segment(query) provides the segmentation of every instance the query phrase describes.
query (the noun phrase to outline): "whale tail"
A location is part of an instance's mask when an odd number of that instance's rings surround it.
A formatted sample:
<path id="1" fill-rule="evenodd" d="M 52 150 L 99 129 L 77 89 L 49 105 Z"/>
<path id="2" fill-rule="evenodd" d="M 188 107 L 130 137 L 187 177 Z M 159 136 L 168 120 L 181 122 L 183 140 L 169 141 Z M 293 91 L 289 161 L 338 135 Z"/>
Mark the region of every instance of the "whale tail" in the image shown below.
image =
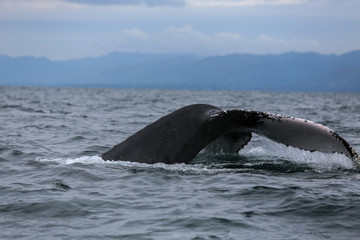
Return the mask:
<path id="1" fill-rule="evenodd" d="M 345 140 L 336 133 L 325 126 L 302 119 L 261 112 L 235 109 L 226 111 L 210 105 L 200 104 L 196 104 L 181 108 L 172 113 L 163 117 L 139 131 L 101 156 L 105 160 L 120 160 L 150 163 L 164 162 L 165 163 L 188 163 L 203 149 L 214 152 L 236 153 L 250 141 L 252 132 L 288 146 L 294 147 L 310 151 L 318 151 L 328 153 L 341 153 L 352 159 L 355 165 L 359 167 L 360 163 L 359 155 L 355 151 Z"/>
<path id="2" fill-rule="evenodd" d="M 320 124 L 312 122 L 308 120 L 274 114 L 269 114 L 264 112 L 248 111 L 249 116 L 253 116 L 253 121 L 256 121 L 256 124 L 247 128 L 251 131 L 257 134 L 268 138 L 282 144 L 313 152 L 316 151 L 327 153 L 339 153 L 344 154 L 348 157 L 353 160 L 354 164 L 358 167 L 360 166 L 360 161 L 359 156 L 346 140 L 332 130 Z M 233 114 L 235 119 L 237 114 L 245 110 L 232 110 L 227 113 Z"/>
<path id="3" fill-rule="evenodd" d="M 249 129 L 253 132 L 266 137 L 277 142 L 290 146 L 306 150 L 330 153 L 336 152 L 344 154 L 350 158 L 355 158 L 359 155 L 355 151 L 342 137 L 332 130 L 320 124 L 312 122 L 308 120 L 274 114 L 270 114 L 263 112 L 247 111 L 251 114 L 255 116 L 257 122 L 254 126 L 250 126 Z M 230 115 L 233 111 L 236 118 L 236 114 L 239 110 L 233 110 L 229 111 Z"/>

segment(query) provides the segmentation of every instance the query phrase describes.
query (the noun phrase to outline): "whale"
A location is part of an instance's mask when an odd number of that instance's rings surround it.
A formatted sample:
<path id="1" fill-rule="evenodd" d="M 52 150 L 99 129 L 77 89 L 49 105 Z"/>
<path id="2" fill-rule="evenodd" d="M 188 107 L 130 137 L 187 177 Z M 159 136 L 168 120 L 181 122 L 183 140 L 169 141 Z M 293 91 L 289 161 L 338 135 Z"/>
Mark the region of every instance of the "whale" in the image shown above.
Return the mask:
<path id="1" fill-rule="evenodd" d="M 251 139 L 253 133 L 285 145 L 313 152 L 317 151 L 327 153 L 341 153 L 353 160 L 354 165 L 360 166 L 359 156 L 346 140 L 338 134 L 325 126 L 308 120 L 263 112 L 239 109 L 224 110 L 208 104 L 193 104 L 179 109 L 167 115 L 148 125 L 101 155 L 102 160 L 126 161 L 153 164 L 158 163 L 172 164 L 177 163 L 188 163 L 202 151 L 213 153 L 237 154 Z"/>

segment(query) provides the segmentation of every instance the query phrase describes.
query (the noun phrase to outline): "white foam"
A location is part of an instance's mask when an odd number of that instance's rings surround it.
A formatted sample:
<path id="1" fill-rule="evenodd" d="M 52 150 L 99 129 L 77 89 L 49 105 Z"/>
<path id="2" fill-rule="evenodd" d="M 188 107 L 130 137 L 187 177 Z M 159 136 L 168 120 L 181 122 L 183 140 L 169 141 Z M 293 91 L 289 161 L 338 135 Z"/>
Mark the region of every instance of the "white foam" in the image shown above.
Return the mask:
<path id="1" fill-rule="evenodd" d="M 179 173 L 185 174 L 196 175 L 212 175 L 225 172 L 233 172 L 238 171 L 240 170 L 232 169 L 228 169 L 214 168 L 213 169 L 211 165 L 197 164 L 187 164 L 181 163 L 173 164 L 159 163 L 151 164 L 134 162 L 122 161 L 106 161 L 106 163 L 116 164 L 129 168 L 136 168 L 153 169 Z"/>
<path id="2" fill-rule="evenodd" d="M 52 162 L 62 164 L 72 164 L 76 163 L 89 164 L 102 164 L 107 163 L 99 156 L 82 156 L 78 158 L 36 158 L 37 161 L 46 162 Z"/>
<path id="3" fill-rule="evenodd" d="M 265 138 L 261 138 L 262 145 L 260 146 L 250 147 L 246 148 L 242 151 L 240 153 L 244 155 L 259 156 L 267 156 L 273 158 L 279 158 L 284 159 L 295 162 L 301 164 L 306 164 L 311 166 L 317 171 L 321 172 L 326 171 L 330 171 L 336 169 L 354 169 L 356 168 L 353 163 L 352 160 L 343 154 L 336 153 L 332 153 L 312 152 L 291 147 L 288 147 Z"/>
<path id="4" fill-rule="evenodd" d="M 240 153 L 241 155 L 259 159 L 264 159 L 265 162 L 267 158 L 272 159 L 282 159 L 301 164 L 306 164 L 312 167 L 315 171 L 322 172 L 326 172 L 341 169 L 356 169 L 351 159 L 342 154 L 332 154 L 317 152 L 311 152 L 291 147 L 287 147 L 281 144 L 279 144 L 262 137 L 260 146 L 246 146 Z M 158 169 L 166 171 L 188 174 L 210 174 L 208 175 L 230 172 L 238 172 L 242 169 L 229 169 L 207 164 L 169 164 L 161 163 L 151 164 L 123 161 L 105 161 L 99 156 L 82 156 L 77 158 L 37 158 L 36 161 L 47 162 L 52 162 L 60 164 L 74 164 L 78 163 L 85 164 L 109 164 L 122 166 L 128 168 L 135 168 Z"/>
<path id="5" fill-rule="evenodd" d="M 161 169 L 166 171 L 190 174 L 200 174 L 211 175 L 215 174 L 231 172 L 239 171 L 240 170 L 232 169 L 228 169 L 214 168 L 213 169 L 211 165 L 197 164 L 183 164 L 185 163 L 179 164 L 170 164 L 159 163 L 151 165 L 154 168 Z"/>
<path id="6" fill-rule="evenodd" d="M 228 169 L 214 168 L 210 165 L 198 164 L 186 164 L 182 163 L 174 164 L 168 164 L 162 163 L 150 164 L 134 162 L 124 161 L 105 161 L 99 156 L 83 156 L 76 158 L 36 158 L 36 161 L 45 162 L 49 162 L 68 165 L 77 163 L 94 165 L 92 164 L 106 164 L 122 166 L 126 168 L 138 168 L 162 170 L 172 172 L 195 175 L 199 174 L 200 175 L 204 174 L 207 175 L 212 175 L 220 173 L 240 171 L 235 169 Z"/>

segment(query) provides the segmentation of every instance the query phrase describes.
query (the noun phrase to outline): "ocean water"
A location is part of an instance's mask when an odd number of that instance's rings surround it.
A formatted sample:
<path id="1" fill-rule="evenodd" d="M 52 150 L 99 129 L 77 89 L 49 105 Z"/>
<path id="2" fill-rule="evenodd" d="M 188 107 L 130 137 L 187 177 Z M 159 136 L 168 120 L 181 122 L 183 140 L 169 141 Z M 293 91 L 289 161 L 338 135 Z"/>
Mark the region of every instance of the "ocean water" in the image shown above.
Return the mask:
<path id="1" fill-rule="evenodd" d="M 360 93 L 284 93 L 228 91 L 199 91 L 56 88 L 0 87 L 0 239 L 241 239 L 360 239 L 360 171 L 354 167 L 350 159 L 340 154 L 313 153 L 284 146 L 255 135 L 250 143 L 236 155 L 199 156 L 190 164 L 157 164 L 153 165 L 125 162 L 105 162 L 98 156 L 135 132 L 164 115 L 186 105 L 196 103 L 208 103 L 224 109 L 241 108 L 282 114 L 311 120 L 326 125 L 344 137 L 360 153 Z"/>

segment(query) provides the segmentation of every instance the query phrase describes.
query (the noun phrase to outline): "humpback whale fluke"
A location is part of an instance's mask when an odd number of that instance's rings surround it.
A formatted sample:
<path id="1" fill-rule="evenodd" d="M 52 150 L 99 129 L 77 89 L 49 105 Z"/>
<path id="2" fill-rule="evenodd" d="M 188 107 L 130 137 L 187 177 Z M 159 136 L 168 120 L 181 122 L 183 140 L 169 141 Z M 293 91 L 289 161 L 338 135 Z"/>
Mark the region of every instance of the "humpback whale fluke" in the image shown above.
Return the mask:
<path id="1" fill-rule="evenodd" d="M 120 160 L 154 164 L 160 162 L 171 164 L 176 163 L 189 163 L 203 148 L 215 152 L 220 150 L 225 153 L 236 153 L 250 141 L 252 132 L 283 144 L 305 150 L 329 153 L 341 153 L 352 159 L 356 165 L 360 166 L 359 156 L 351 146 L 339 135 L 325 126 L 306 120 L 261 112 L 235 109 L 231 110 L 223 110 L 211 105 L 201 104 L 194 104 L 179 109 L 163 117 L 134 134 L 101 156 L 105 160 Z"/>

